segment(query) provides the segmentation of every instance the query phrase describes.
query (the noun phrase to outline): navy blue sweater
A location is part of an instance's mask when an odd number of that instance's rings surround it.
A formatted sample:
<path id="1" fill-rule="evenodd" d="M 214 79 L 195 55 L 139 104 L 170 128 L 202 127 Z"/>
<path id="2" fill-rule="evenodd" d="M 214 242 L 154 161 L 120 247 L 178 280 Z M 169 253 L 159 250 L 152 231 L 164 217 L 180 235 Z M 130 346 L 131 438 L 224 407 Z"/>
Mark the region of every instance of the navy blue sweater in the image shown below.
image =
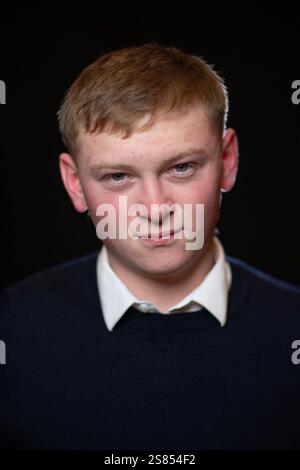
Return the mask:
<path id="1" fill-rule="evenodd" d="M 232 268 L 233 279 L 229 297 L 229 311 L 227 325 L 222 328 L 216 319 L 204 309 L 198 312 L 163 315 L 159 313 L 144 314 L 133 308 L 129 309 L 111 333 L 107 330 L 103 320 L 96 282 L 96 252 L 38 273 L 3 290 L 1 295 L 0 338 L 6 345 L 6 364 L 0 366 L 0 448 L 35 449 L 109 449 L 119 450 L 188 449 L 300 449 L 300 365 L 293 364 L 291 358 L 294 351 L 291 346 L 294 340 L 300 339 L 300 289 L 277 280 L 237 259 L 227 256 Z"/>

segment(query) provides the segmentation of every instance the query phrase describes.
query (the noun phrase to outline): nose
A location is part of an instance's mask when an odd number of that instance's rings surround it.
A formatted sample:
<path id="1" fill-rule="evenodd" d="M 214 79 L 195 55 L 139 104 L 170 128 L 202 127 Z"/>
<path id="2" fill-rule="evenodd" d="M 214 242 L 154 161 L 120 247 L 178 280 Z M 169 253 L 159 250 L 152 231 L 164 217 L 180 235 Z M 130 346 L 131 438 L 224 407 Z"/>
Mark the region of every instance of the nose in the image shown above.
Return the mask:
<path id="1" fill-rule="evenodd" d="M 157 178 L 153 177 L 145 181 L 141 189 L 141 195 L 139 199 L 142 204 L 147 208 L 148 217 L 148 221 L 154 224 L 158 225 L 162 225 L 167 216 L 172 214 L 172 210 L 170 211 L 167 210 L 167 206 L 161 210 L 158 206 L 165 204 L 169 206 L 172 204 L 172 200 L 163 182 L 159 181 Z"/>

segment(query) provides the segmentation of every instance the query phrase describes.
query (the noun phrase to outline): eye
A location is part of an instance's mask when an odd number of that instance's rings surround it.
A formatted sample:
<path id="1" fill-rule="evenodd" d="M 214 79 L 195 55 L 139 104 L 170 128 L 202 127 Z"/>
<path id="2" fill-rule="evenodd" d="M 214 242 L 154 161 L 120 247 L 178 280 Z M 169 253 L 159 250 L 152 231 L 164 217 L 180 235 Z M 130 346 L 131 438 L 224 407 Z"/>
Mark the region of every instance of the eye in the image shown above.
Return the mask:
<path id="1" fill-rule="evenodd" d="M 174 166 L 175 170 L 176 168 L 176 173 L 185 173 L 190 170 L 193 166 L 193 163 L 188 162 L 186 163 L 181 163 Z"/>
<path id="2" fill-rule="evenodd" d="M 120 173 L 116 173 L 110 174 L 105 176 L 104 179 L 109 180 L 113 180 L 111 181 L 117 182 L 124 181 L 123 177 L 127 175 L 124 173 L 122 173 L 118 172 Z"/>

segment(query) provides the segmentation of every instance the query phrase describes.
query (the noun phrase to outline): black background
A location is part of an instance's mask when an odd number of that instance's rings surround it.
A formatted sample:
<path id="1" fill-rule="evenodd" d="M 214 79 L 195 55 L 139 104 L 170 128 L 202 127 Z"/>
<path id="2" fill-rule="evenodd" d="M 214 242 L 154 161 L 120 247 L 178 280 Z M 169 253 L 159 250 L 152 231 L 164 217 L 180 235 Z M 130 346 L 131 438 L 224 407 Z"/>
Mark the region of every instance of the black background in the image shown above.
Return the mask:
<path id="1" fill-rule="evenodd" d="M 99 248 L 100 242 L 90 221 L 75 211 L 63 186 L 59 172 L 58 155 L 64 148 L 59 135 L 56 116 L 63 94 L 84 67 L 93 61 L 103 52 L 155 40 L 166 46 L 174 46 L 203 57 L 222 75 L 229 90 L 230 106 L 228 126 L 235 128 L 239 137 L 240 159 L 239 173 L 234 190 L 224 195 L 222 213 L 218 228 L 227 253 L 240 258 L 284 280 L 300 285 L 299 254 L 299 189 L 300 107 L 291 103 L 292 82 L 300 78 L 300 15 L 294 6 L 275 8 L 243 4 L 239 9 L 223 5 L 222 11 L 216 2 L 205 10 L 201 2 L 164 5 L 140 2 L 139 6 L 116 4 L 110 8 L 99 2 L 95 5 L 82 2 L 82 7 L 66 4 L 47 6 L 1 8 L 0 29 L 0 79 L 6 82 L 7 104 L 0 106 L 1 205 L 1 234 L 3 238 L 1 254 L 1 284 L 6 285 L 25 277 L 36 271 L 84 254 Z"/>

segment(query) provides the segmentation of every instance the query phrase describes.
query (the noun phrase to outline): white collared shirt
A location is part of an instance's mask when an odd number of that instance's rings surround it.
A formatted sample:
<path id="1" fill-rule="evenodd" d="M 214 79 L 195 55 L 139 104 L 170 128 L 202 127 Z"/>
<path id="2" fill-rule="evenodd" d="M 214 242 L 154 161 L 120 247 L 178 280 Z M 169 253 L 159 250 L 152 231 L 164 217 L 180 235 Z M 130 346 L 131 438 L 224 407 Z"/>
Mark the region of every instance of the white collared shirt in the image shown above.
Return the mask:
<path id="1" fill-rule="evenodd" d="M 199 285 L 180 301 L 166 312 L 162 313 L 155 305 L 146 300 L 140 300 L 136 298 L 111 268 L 109 261 L 106 247 L 103 245 L 97 257 L 97 282 L 103 315 L 104 321 L 108 330 L 112 331 L 114 327 L 131 305 L 142 312 L 159 312 L 163 314 L 182 312 L 199 311 L 203 306 L 219 321 L 221 326 L 225 325 L 227 317 L 227 309 L 228 293 L 231 285 L 232 277 L 231 269 L 229 263 L 226 261 L 223 247 L 219 239 L 215 235 L 214 239 L 215 249 L 215 263 L 203 280 Z"/>

